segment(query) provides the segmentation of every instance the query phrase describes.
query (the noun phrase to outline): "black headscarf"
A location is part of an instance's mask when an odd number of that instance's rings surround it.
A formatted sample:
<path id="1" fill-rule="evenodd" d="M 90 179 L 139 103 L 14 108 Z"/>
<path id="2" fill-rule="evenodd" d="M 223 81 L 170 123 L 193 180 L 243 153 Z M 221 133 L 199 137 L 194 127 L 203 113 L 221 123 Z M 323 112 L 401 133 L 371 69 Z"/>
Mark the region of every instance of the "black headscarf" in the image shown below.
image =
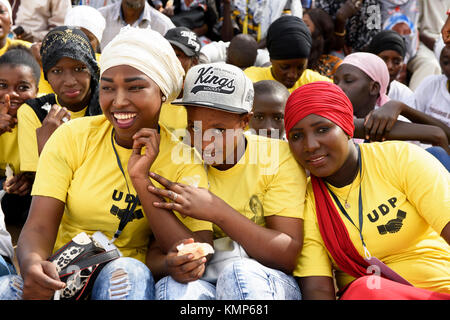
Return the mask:
<path id="1" fill-rule="evenodd" d="M 64 26 L 60 26 L 53 29 L 47 34 L 43 40 L 40 52 L 42 61 L 42 65 L 45 79 L 47 80 L 47 73 L 61 58 L 66 57 L 79 61 L 85 64 L 89 71 L 91 76 L 91 81 L 90 85 L 91 93 L 91 98 L 88 104 L 86 115 L 96 115 L 102 113 L 99 105 L 98 96 L 99 74 L 99 68 L 95 57 L 95 53 L 87 37 L 84 32 L 77 28 Z"/>
<path id="2" fill-rule="evenodd" d="M 310 53 L 312 41 L 310 32 L 303 20 L 295 16 L 286 15 L 279 18 L 271 24 L 268 30 L 266 41 L 268 51 L 271 59 L 278 60 L 296 59 L 303 58 L 308 58 Z"/>
<path id="3" fill-rule="evenodd" d="M 383 30 L 376 34 L 373 38 L 369 45 L 368 50 L 369 52 L 377 55 L 381 52 L 387 50 L 393 50 L 399 53 L 403 57 L 405 57 L 406 51 L 406 45 L 405 41 L 401 35 L 396 32 L 392 30 Z"/>

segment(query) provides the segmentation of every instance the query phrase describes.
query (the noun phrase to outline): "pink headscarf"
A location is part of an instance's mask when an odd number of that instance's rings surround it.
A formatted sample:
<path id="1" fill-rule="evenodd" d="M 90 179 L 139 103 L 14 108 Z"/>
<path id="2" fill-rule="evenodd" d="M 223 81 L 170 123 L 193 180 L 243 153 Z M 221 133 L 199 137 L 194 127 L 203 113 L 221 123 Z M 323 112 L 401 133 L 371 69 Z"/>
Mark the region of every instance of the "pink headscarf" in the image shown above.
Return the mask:
<path id="1" fill-rule="evenodd" d="M 356 52 L 358 53 L 353 53 L 345 57 L 341 64 L 349 64 L 354 66 L 358 68 L 368 75 L 372 80 L 378 82 L 380 85 L 380 95 L 377 101 L 378 106 L 381 106 L 390 100 L 386 93 L 390 78 L 388 69 L 385 63 L 381 58 L 376 55 L 371 53 L 361 52 Z"/>

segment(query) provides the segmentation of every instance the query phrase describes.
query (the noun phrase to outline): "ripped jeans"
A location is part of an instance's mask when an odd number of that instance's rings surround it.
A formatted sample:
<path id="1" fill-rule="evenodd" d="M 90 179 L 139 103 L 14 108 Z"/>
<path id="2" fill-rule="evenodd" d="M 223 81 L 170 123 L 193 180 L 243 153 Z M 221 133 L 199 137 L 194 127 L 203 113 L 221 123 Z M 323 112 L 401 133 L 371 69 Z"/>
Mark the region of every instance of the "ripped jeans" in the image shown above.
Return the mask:
<path id="1" fill-rule="evenodd" d="M 133 258 L 121 257 L 105 265 L 97 277 L 92 289 L 91 300 L 154 300 L 155 296 L 155 285 L 153 277 L 147 266 L 141 262 Z M 21 299 L 23 283 L 22 278 L 16 275 L 11 275 L 0 277 L 0 300 L 16 300 Z"/>

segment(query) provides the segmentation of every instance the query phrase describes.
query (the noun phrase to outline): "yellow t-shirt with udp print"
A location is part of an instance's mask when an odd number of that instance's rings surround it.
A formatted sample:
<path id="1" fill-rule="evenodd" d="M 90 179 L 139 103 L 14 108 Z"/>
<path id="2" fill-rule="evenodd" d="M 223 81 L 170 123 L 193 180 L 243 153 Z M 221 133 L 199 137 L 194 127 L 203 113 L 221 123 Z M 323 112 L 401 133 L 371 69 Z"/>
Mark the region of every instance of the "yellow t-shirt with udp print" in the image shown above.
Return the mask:
<path id="1" fill-rule="evenodd" d="M 42 127 L 42 124 L 35 112 L 29 105 L 25 104 L 19 108 L 17 113 L 18 123 L 18 147 L 20 155 L 20 170 L 24 172 L 36 172 L 39 157 L 37 141 L 36 129 Z M 69 111 L 72 120 L 82 117 L 85 115 L 87 107 L 77 112 L 73 112 Z"/>
<path id="2" fill-rule="evenodd" d="M 119 225 L 120 218 L 127 208 L 132 208 L 133 202 L 138 200 L 137 195 L 127 171 L 127 166 L 132 150 L 122 147 L 111 141 L 113 126 L 102 114 L 98 116 L 86 117 L 73 120 L 60 126 L 49 139 L 41 155 L 32 192 L 32 196 L 43 196 L 55 198 L 65 203 L 65 211 L 59 229 L 54 249 L 57 250 L 79 233 L 84 232 L 91 234 L 99 230 L 108 237 L 112 238 Z M 161 127 L 161 136 L 159 153 L 151 168 L 152 171 L 172 181 L 208 188 L 206 172 L 200 161 L 187 162 L 185 157 L 182 162 L 176 155 L 183 149 L 193 152 L 191 148 L 183 144 L 171 135 L 167 129 Z M 131 218 L 118 239 L 114 243 L 125 257 L 132 257 L 144 262 L 148 244 L 152 232 L 140 202 L 137 203 Z M 189 217 L 184 218 L 177 214 L 180 219 L 191 231 L 212 230 L 211 223 L 194 219 Z M 119 167 L 113 147 L 113 143 L 126 176 L 126 181 Z M 160 187 L 158 183 L 154 182 L 155 186 Z"/>
<path id="3" fill-rule="evenodd" d="M 306 175 L 304 169 L 296 162 L 291 153 L 287 142 L 276 139 L 271 139 L 256 135 L 245 135 L 247 142 L 245 153 L 239 161 L 232 168 L 222 171 L 210 166 L 208 168 L 208 178 L 210 185 L 210 191 L 222 199 L 235 210 L 261 226 L 265 226 L 265 217 L 276 215 L 286 217 L 303 218 L 303 213 L 306 188 Z M 218 226 L 214 225 L 214 235 L 216 239 L 227 236 Z"/>
<path id="4" fill-rule="evenodd" d="M 347 195 L 350 208 L 346 211 L 355 224 L 359 226 L 358 211 L 359 188 L 361 188 L 363 211 L 363 220 L 362 235 L 370 254 L 380 260 L 415 286 L 435 291 L 450 293 L 450 247 L 440 235 L 443 229 L 450 221 L 450 174 L 433 156 L 416 145 L 397 141 L 360 144 L 362 159 L 362 176 L 358 175 L 353 184 L 338 188 L 328 185 L 343 205 Z M 336 269 L 337 287 L 341 288 L 355 279 L 339 270 L 323 243 L 316 216 L 315 203 L 311 183 L 308 183 L 304 228 L 304 243 L 294 275 L 298 277 L 321 276 L 332 277 L 332 269 Z M 360 255 L 364 258 L 364 252 L 359 232 L 336 206 L 347 229 L 351 240 Z"/>

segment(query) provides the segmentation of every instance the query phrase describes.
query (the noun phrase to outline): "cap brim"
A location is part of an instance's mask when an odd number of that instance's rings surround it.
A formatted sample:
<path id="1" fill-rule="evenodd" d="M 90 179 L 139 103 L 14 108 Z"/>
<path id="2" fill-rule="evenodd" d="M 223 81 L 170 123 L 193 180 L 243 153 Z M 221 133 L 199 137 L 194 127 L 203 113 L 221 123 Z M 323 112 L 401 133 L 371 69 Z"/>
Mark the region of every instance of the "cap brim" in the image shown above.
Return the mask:
<path id="1" fill-rule="evenodd" d="M 185 45 L 177 41 L 173 40 L 168 40 L 168 42 L 174 45 L 183 51 L 187 56 L 191 57 L 196 55 L 195 51 L 189 48 Z"/>
<path id="2" fill-rule="evenodd" d="M 225 105 L 214 103 L 209 103 L 201 101 L 201 102 L 192 101 L 188 102 L 178 101 L 176 102 L 174 101 L 170 104 L 177 105 L 182 105 L 186 107 L 192 106 L 193 107 L 202 107 L 217 110 L 222 111 L 239 114 L 244 114 L 249 112 L 241 108 L 237 108 Z"/>

